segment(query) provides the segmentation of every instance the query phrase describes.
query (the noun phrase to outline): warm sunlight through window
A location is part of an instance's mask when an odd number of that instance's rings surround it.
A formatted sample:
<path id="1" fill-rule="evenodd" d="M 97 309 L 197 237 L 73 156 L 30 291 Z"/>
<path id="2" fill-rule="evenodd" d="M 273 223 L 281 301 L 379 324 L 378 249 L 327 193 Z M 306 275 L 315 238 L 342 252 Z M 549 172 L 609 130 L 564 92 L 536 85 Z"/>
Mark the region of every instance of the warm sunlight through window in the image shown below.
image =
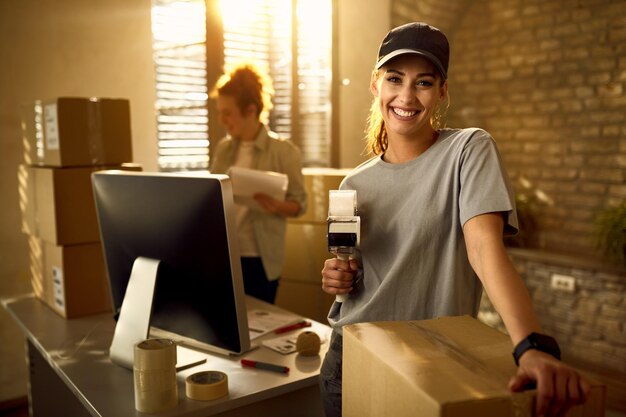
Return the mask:
<path id="1" fill-rule="evenodd" d="M 301 148 L 305 166 L 330 166 L 331 110 L 331 94 L 332 0 L 219 0 L 224 28 L 224 59 L 226 68 L 243 60 L 253 60 L 259 65 L 268 69 L 273 80 L 275 89 L 274 108 L 270 115 L 270 127 L 283 137 L 291 139 Z M 294 4 L 297 8 L 293 14 Z"/>
<path id="2" fill-rule="evenodd" d="M 153 47 L 156 75 L 158 152 L 158 164 L 161 170 L 165 171 L 208 168 L 209 155 L 206 67 L 206 15 L 204 0 L 154 0 L 152 10 Z"/>
<path id="3" fill-rule="evenodd" d="M 205 6 L 203 1 L 182 1 L 160 1 L 156 2 L 152 9 L 152 27 L 154 40 L 174 45 L 178 45 L 202 42 L 205 40 Z"/>
<path id="4" fill-rule="evenodd" d="M 156 78 L 159 156 L 160 170 L 178 170 L 207 169 L 209 165 L 209 145 L 217 143 L 221 137 L 209 137 L 208 86 L 207 74 L 221 73 L 222 69 L 245 60 L 251 60 L 268 71 L 273 81 L 275 92 L 274 107 L 270 114 L 270 128 L 285 138 L 290 138 L 302 150 L 304 166 L 330 166 L 331 96 L 332 0 L 210 0 L 218 2 L 224 33 L 212 26 L 214 36 L 223 36 L 223 61 L 210 55 L 207 61 L 207 21 L 205 0 L 153 0 L 152 16 Z"/>
<path id="5" fill-rule="evenodd" d="M 289 11 L 291 8 L 291 0 L 279 0 L 275 1 L 257 0 L 219 0 L 220 10 L 224 27 L 228 30 L 252 26 L 259 18 L 259 14 L 265 13 L 268 4 L 274 3 Z"/>

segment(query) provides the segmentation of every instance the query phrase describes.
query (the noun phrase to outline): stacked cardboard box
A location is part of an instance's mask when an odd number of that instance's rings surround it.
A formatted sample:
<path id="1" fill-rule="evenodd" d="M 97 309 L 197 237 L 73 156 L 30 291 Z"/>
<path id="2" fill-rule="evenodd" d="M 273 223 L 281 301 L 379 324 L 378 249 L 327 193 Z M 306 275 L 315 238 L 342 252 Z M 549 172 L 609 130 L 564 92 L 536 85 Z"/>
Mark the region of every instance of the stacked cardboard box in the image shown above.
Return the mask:
<path id="1" fill-rule="evenodd" d="M 50 101 L 39 101 L 23 108 L 22 119 L 24 162 L 18 169 L 19 198 L 22 215 L 22 231 L 29 236 L 31 276 L 34 293 L 62 317 L 71 318 L 112 310 L 91 184 L 91 173 L 103 169 L 141 170 L 140 166 L 132 163 L 132 152 L 129 101 L 124 99 L 66 97 Z"/>
<path id="2" fill-rule="evenodd" d="M 343 327 L 343 415 L 349 417 L 419 416 L 428 417 L 461 417 L 470 416 L 493 417 L 533 417 L 534 390 L 511 394 L 507 386 L 509 380 L 517 371 L 511 354 L 513 347 L 508 336 L 468 316 L 418 321 L 395 321 L 353 324 Z M 602 417 L 605 412 L 606 387 L 591 379 L 591 390 L 587 402 L 570 410 L 565 417 Z"/>

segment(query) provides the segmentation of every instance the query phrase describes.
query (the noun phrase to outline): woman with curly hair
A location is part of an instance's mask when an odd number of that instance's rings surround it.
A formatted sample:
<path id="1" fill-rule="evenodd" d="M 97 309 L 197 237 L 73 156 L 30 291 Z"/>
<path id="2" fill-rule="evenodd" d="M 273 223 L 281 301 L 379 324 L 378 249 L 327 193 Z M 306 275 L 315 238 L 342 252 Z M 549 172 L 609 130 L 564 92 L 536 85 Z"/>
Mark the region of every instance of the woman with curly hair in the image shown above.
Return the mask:
<path id="1" fill-rule="evenodd" d="M 253 64 L 245 63 L 237 66 L 220 78 L 211 94 L 216 101 L 220 122 L 228 133 L 218 144 L 210 165 L 210 173 L 227 173 L 230 167 L 239 167 L 284 173 L 288 175 L 288 186 L 285 201 L 280 201 L 260 192 L 253 195 L 257 205 L 249 206 L 236 204 L 237 226 L 245 292 L 250 295 L 274 304 L 284 259 L 286 218 L 301 215 L 306 209 L 307 197 L 304 184 L 300 151 L 290 140 L 282 139 L 268 128 L 267 122 L 269 111 L 272 107 L 273 88 L 270 78 Z"/>

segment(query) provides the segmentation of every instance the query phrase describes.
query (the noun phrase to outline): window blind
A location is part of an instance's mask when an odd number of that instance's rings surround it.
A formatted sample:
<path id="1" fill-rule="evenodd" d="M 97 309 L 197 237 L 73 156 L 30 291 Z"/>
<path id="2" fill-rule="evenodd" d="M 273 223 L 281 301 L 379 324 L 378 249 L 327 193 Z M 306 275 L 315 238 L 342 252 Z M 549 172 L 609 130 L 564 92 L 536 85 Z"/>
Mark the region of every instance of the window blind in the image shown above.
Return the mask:
<path id="1" fill-rule="evenodd" d="M 158 167 L 163 171 L 197 170 L 208 169 L 209 158 L 208 147 L 209 147 L 206 73 L 206 49 L 205 4 L 203 0 L 153 0 L 152 14 L 153 48 L 155 66 L 158 155 Z"/>
<path id="2" fill-rule="evenodd" d="M 203 0 L 153 0 L 154 55 L 157 81 L 157 123 L 159 147 L 159 166 L 161 170 L 207 169 L 209 162 L 209 146 L 222 138 L 209 136 L 207 96 L 207 66 L 228 67 L 245 60 L 252 60 L 269 72 L 275 91 L 269 123 L 271 128 L 284 138 L 291 139 L 301 149 L 304 166 L 330 166 L 331 120 L 332 109 L 331 98 L 332 0 L 220 0 L 220 11 L 223 24 L 224 62 L 206 61 L 206 8 Z"/>
<path id="3" fill-rule="evenodd" d="M 252 59 L 267 69 L 273 80 L 275 90 L 274 108 L 270 115 L 270 127 L 284 138 L 290 138 L 301 148 L 304 166 L 330 166 L 331 112 L 331 84 L 332 0 L 221 0 L 224 20 L 224 53 L 226 67 L 245 59 Z M 247 17 L 241 18 L 240 10 L 246 10 Z"/>

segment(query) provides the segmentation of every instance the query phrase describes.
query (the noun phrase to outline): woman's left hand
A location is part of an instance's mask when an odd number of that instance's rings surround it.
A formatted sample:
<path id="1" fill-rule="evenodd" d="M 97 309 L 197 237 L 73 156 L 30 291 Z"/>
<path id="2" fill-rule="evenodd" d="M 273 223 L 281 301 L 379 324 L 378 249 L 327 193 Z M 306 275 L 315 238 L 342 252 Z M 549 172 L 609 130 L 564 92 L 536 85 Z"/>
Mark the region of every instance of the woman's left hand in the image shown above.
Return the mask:
<path id="1" fill-rule="evenodd" d="M 262 209 L 271 214 L 283 217 L 292 217 L 297 216 L 300 212 L 300 205 L 298 202 L 290 200 L 281 201 L 274 198 L 267 194 L 258 192 L 252 196 Z"/>
<path id="2" fill-rule="evenodd" d="M 275 199 L 269 195 L 264 193 L 255 193 L 253 196 L 254 200 L 266 211 L 273 214 L 278 214 L 280 210 L 280 206 L 281 202 Z"/>
<path id="3" fill-rule="evenodd" d="M 520 359 L 518 373 L 509 381 L 509 389 L 513 392 L 523 391 L 529 384 L 536 383 L 535 416 L 540 417 L 554 417 L 563 416 L 572 406 L 584 403 L 588 396 L 590 389 L 589 383 L 574 369 L 546 353 L 533 349 L 524 353 Z"/>

